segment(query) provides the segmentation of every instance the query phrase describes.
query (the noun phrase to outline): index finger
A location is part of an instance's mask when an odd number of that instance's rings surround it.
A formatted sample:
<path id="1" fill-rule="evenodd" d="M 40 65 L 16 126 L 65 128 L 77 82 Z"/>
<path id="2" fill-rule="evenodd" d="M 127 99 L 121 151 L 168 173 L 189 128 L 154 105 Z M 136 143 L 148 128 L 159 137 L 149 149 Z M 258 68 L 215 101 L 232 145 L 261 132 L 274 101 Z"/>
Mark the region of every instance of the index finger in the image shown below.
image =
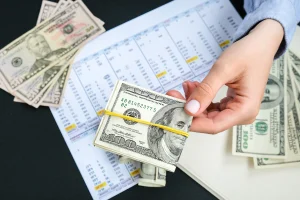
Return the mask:
<path id="1" fill-rule="evenodd" d="M 215 134 L 221 132 L 230 128 L 233 126 L 240 124 L 246 120 L 248 116 L 248 112 L 245 112 L 249 106 L 246 102 L 241 99 L 234 98 L 229 102 L 228 102 L 226 106 L 223 110 L 219 111 L 214 110 L 213 112 L 210 112 L 203 116 L 196 118 L 195 117 L 191 127 L 191 131 L 206 133 Z"/>
<path id="2" fill-rule="evenodd" d="M 191 131 L 194 132 L 205 133 L 212 134 L 216 134 L 225 130 L 226 130 L 239 123 L 239 119 L 233 110 L 229 109 L 226 109 L 222 111 L 214 111 L 211 113 L 209 113 L 205 116 L 203 115 L 199 117 L 195 117 L 191 126 Z"/>

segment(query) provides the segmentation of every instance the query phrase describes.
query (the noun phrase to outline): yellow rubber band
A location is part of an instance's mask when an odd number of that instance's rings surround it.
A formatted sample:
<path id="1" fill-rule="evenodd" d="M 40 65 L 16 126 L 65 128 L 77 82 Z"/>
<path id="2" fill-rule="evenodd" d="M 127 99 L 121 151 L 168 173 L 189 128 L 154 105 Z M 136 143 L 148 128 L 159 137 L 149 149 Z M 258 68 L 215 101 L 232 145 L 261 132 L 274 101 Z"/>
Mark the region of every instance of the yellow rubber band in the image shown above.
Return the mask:
<path id="1" fill-rule="evenodd" d="M 128 116 L 120 114 L 106 110 L 101 110 L 100 112 L 99 110 L 99 115 L 108 115 L 122 118 L 128 120 L 140 123 L 142 124 L 154 126 L 176 134 L 181 135 L 187 137 L 190 135 L 188 133 L 181 130 L 176 129 L 166 126 L 159 124 L 157 124 L 140 119 L 135 118 Z"/>

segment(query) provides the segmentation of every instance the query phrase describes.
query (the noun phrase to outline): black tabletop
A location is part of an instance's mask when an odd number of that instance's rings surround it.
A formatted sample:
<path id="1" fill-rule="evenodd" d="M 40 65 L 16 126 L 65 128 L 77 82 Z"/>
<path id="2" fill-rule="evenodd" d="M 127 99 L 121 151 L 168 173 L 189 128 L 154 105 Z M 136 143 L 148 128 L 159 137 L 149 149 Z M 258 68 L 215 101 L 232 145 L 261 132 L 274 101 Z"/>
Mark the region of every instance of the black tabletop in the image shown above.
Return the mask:
<path id="1" fill-rule="evenodd" d="M 0 131 L 1 135 L 0 142 L 0 199 L 91 199 L 90 194 L 62 136 L 49 109 L 44 107 L 35 109 L 27 105 L 13 102 L 13 97 L 1 90 L 0 93 Z M 136 186 L 116 196 L 112 199 L 141 199 L 145 200 L 149 199 L 201 199 L 210 200 L 217 199 L 178 168 L 175 173 L 168 173 L 167 180 L 167 186 L 163 188 L 147 188 Z M 35 26 L 41 4 L 41 0 L 32 0 L 28 1 L 20 0 L 7 0 L 1 1 L 0 10 L 0 19 L 1 23 L 0 36 L 0 49 Z M 130 0 L 84 0 L 85 4 L 87 5 L 94 15 L 105 21 L 105 28 L 109 30 L 123 23 L 158 7 L 170 1 L 167 0 L 144 0 L 140 1 Z M 243 1 L 232 1 L 240 14 L 244 17 Z"/>

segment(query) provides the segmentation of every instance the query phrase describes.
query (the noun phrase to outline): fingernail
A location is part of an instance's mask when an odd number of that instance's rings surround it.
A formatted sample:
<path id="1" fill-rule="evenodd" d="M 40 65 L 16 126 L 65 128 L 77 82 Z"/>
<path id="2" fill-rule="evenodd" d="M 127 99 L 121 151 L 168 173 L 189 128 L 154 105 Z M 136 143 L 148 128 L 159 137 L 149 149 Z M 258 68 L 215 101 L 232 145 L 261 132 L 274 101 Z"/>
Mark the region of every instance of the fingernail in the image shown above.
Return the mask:
<path id="1" fill-rule="evenodd" d="M 183 89 L 186 95 L 188 89 L 187 84 L 185 81 L 183 84 Z"/>
<path id="2" fill-rule="evenodd" d="M 199 102 L 195 100 L 193 100 L 189 101 L 186 105 L 186 110 L 193 114 L 197 113 L 200 108 L 200 104 Z"/>

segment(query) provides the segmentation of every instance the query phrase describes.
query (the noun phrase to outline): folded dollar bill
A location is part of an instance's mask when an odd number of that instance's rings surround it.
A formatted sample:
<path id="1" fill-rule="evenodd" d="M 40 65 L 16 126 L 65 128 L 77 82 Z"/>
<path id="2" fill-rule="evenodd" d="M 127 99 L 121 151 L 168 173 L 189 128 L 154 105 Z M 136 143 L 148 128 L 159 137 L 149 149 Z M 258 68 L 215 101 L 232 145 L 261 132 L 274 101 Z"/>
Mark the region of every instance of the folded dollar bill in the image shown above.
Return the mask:
<path id="1" fill-rule="evenodd" d="M 149 164 L 174 172 L 176 167 L 175 166 L 180 157 L 182 151 L 185 145 L 186 137 L 178 134 L 161 129 L 157 127 L 140 123 L 113 116 L 103 115 L 94 143 L 95 147 L 96 146 L 125 157 L 144 163 Z M 144 120 L 155 124 L 159 124 L 183 131 L 188 132 L 192 121 L 192 117 L 186 114 L 184 110 L 184 105 L 185 101 L 168 96 L 121 81 L 118 81 L 115 86 L 106 108 L 109 111 L 127 116 Z"/>
<path id="2" fill-rule="evenodd" d="M 138 184 L 139 186 L 150 187 L 164 187 L 166 184 L 166 170 L 149 164 L 142 163 L 141 165 L 140 174 L 141 178 L 139 180 Z"/>

